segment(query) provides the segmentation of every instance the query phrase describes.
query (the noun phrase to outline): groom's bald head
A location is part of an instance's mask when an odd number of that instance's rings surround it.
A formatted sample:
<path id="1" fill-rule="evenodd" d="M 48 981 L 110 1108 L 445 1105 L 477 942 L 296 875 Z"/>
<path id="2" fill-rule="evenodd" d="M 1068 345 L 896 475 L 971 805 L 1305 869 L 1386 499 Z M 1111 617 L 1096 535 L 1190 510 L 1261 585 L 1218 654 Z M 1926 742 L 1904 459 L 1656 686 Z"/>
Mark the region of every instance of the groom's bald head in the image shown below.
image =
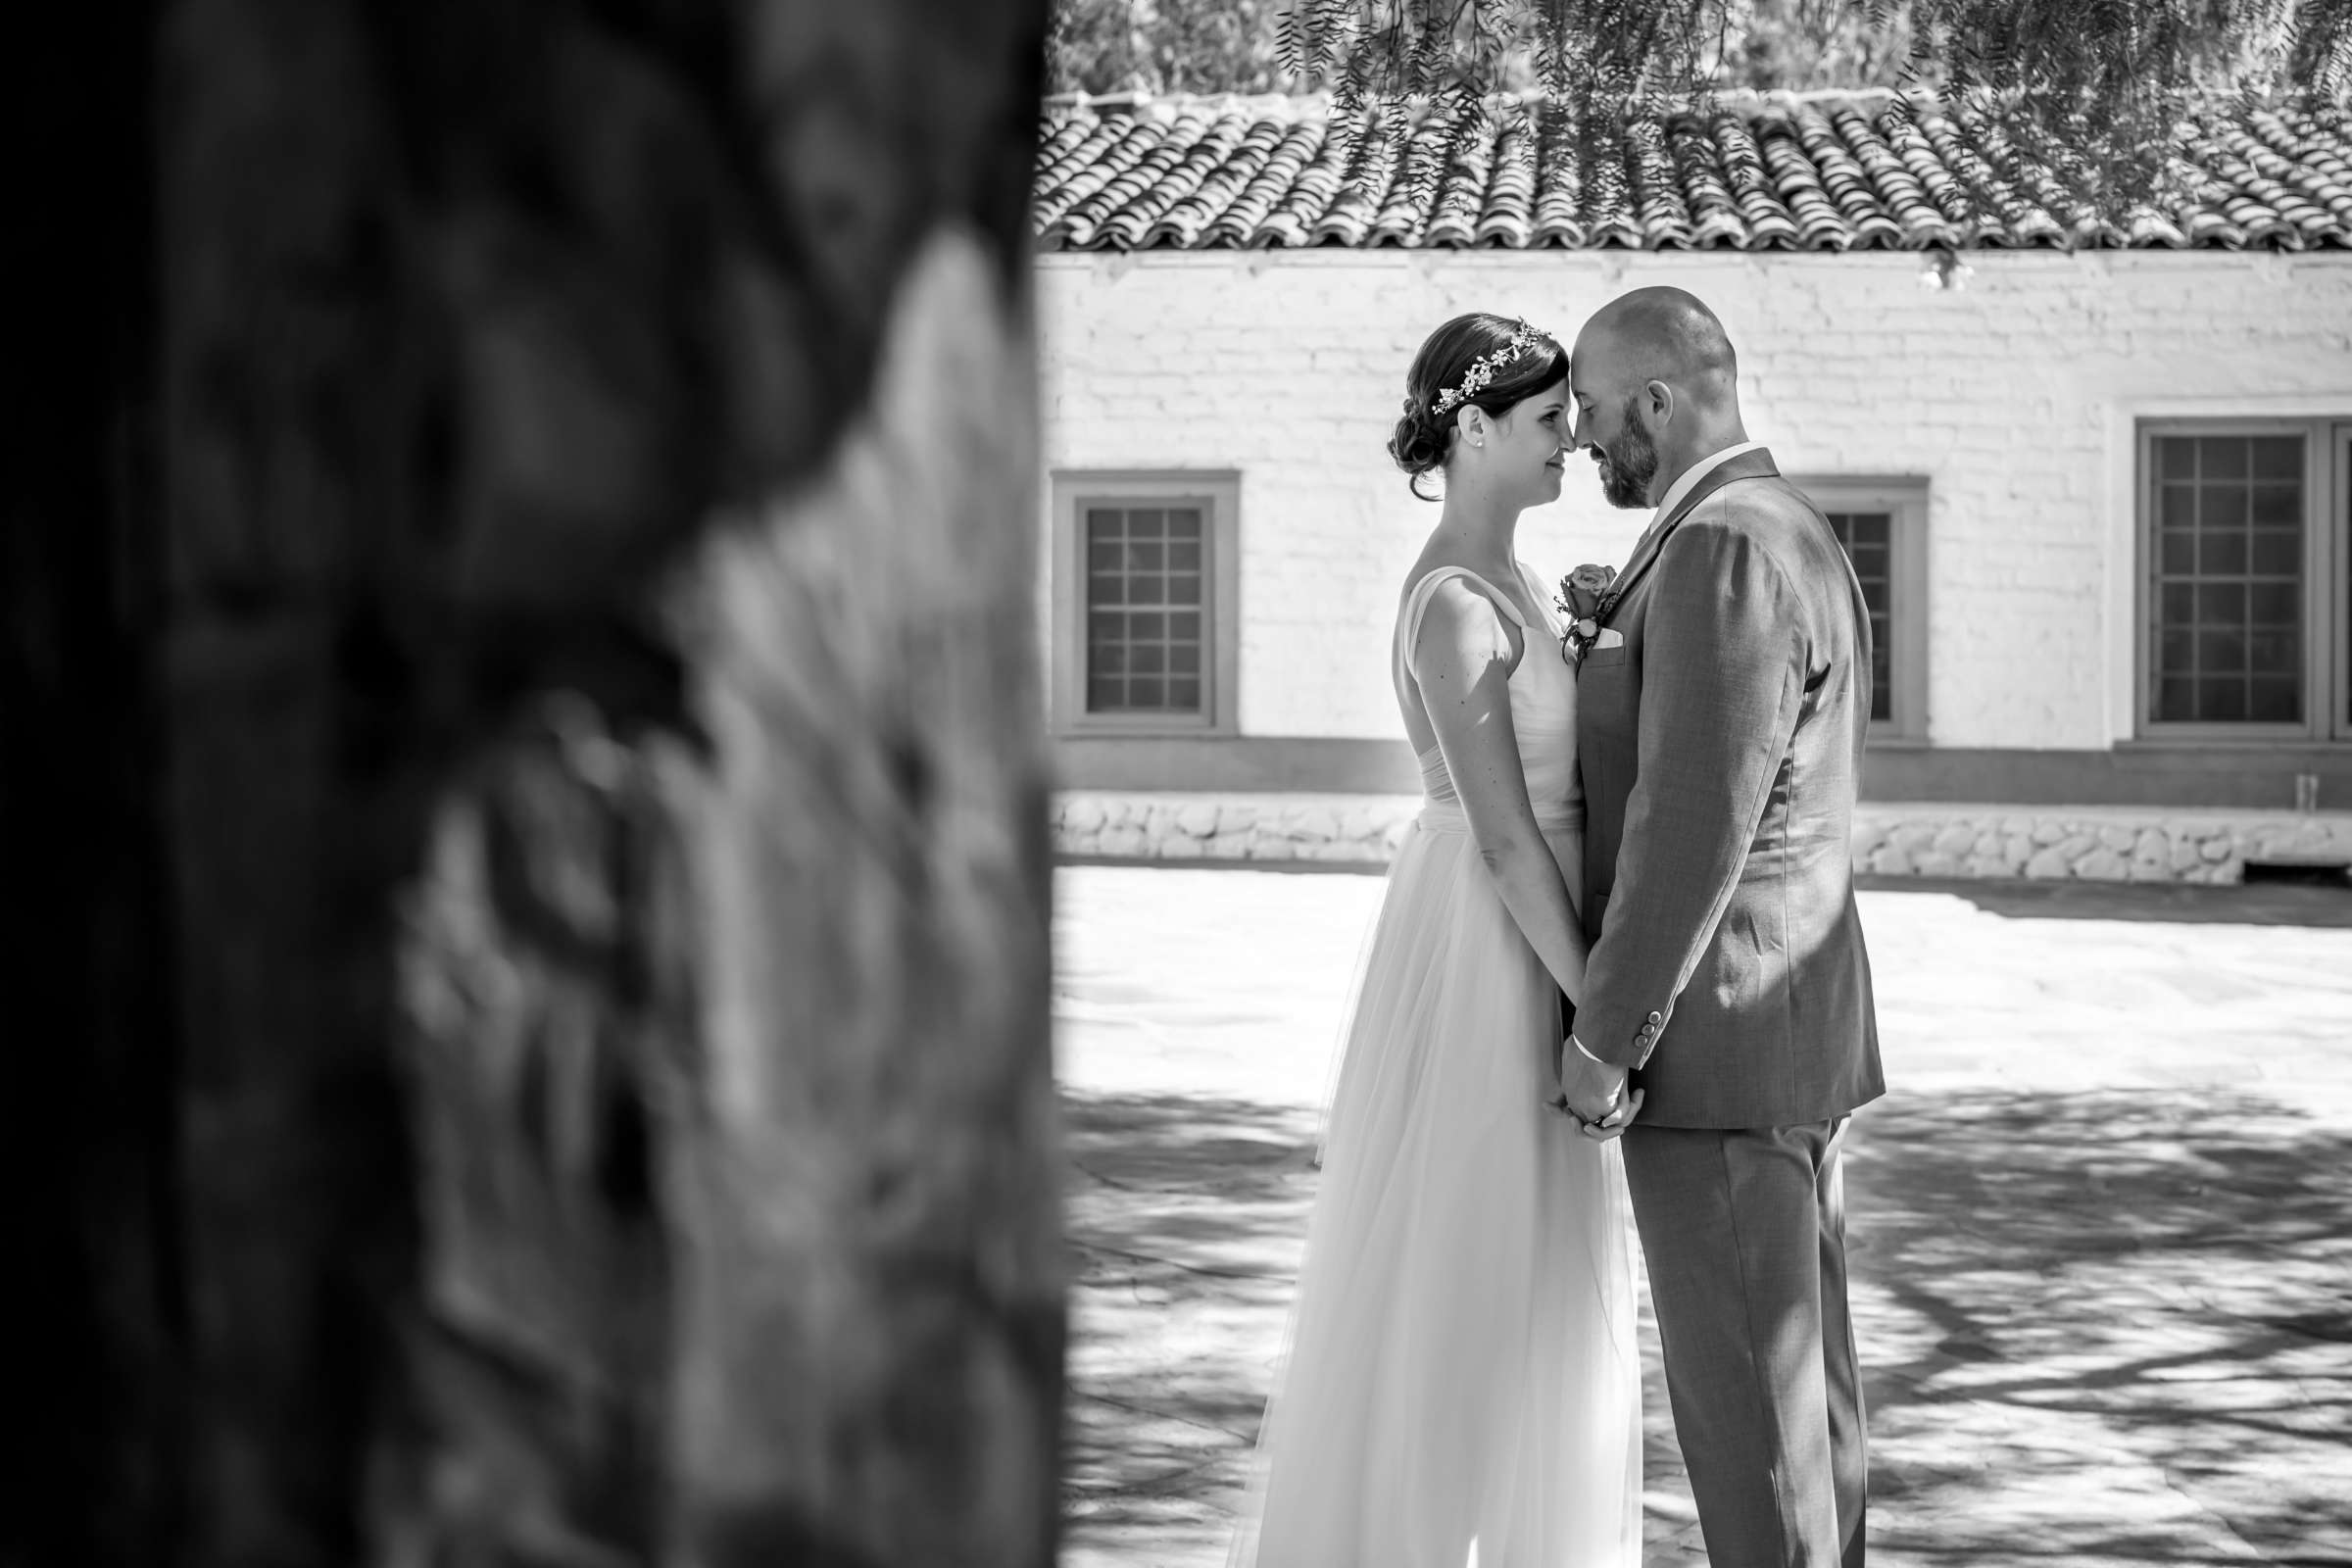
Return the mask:
<path id="1" fill-rule="evenodd" d="M 1576 409 L 1575 441 L 1597 460 L 1604 496 L 1618 508 L 1657 505 L 1657 496 L 1693 462 L 1747 440 L 1739 407 L 1736 355 L 1720 320 L 1703 302 L 1681 288 L 1655 287 L 1635 290 L 1608 303 L 1588 321 L 1578 336 L 1570 365 L 1570 388 Z"/>
<path id="2" fill-rule="evenodd" d="M 1652 381 L 1661 382 L 1700 409 L 1737 409 L 1737 364 L 1735 352 L 1719 318 L 1700 299 L 1683 289 L 1661 286 L 1634 290 L 1608 303 L 1584 325 L 1572 354 L 1572 382 L 1582 391 L 1612 399 L 1621 398 Z"/>

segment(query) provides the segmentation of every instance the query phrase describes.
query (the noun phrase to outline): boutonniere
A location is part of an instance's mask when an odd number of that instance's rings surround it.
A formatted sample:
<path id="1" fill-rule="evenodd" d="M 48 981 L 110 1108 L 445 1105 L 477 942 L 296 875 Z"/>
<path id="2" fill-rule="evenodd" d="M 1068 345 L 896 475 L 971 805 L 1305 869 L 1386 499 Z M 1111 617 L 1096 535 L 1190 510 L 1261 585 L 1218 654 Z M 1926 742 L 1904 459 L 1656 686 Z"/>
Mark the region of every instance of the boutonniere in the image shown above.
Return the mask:
<path id="1" fill-rule="evenodd" d="M 1580 565 L 1561 580 L 1557 605 L 1569 626 L 1562 640 L 1564 650 L 1572 660 L 1579 661 L 1598 637 L 1599 630 L 1615 607 L 1617 596 L 1612 587 L 1617 574 L 1613 565 L 1589 564 Z"/>

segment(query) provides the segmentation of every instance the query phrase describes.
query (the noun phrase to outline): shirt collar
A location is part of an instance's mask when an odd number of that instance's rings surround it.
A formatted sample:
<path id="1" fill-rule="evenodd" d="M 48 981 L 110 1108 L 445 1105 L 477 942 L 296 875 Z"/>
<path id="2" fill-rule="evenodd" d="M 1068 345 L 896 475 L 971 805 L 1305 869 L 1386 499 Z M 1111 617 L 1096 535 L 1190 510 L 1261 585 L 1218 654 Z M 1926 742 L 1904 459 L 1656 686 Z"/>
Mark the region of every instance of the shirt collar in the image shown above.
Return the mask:
<path id="1" fill-rule="evenodd" d="M 1705 475 L 1728 461 L 1747 453 L 1762 450 L 1765 444 L 1756 440 L 1724 448 L 1695 462 L 1674 480 L 1655 511 L 1648 526 L 1653 530 Z"/>

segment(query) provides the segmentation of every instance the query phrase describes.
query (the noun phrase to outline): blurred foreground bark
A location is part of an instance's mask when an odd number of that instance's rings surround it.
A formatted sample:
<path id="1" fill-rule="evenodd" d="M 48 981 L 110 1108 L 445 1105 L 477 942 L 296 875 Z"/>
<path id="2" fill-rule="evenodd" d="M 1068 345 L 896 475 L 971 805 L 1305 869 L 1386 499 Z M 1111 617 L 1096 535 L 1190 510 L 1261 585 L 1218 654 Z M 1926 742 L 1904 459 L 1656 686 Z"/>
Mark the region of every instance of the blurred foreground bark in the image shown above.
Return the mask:
<path id="1" fill-rule="evenodd" d="M 0 1563 L 1044 1564 L 1053 1552 L 1062 1326 L 1048 1036 L 1047 863 L 1033 621 L 1035 439 L 1023 252 L 1043 7 L 1039 0 L 185 1 L 98 21 L 52 7 L 25 48 L 43 86 L 10 108 L 15 144 L 52 153 L 6 246 L 15 378 L 47 395 L 6 494 L 5 790 L 10 951 L 35 1030 L 12 1029 L 6 1203 L 37 1275 L 38 1338 L 12 1337 L 40 1450 L 23 1505 L 0 1509 Z"/>

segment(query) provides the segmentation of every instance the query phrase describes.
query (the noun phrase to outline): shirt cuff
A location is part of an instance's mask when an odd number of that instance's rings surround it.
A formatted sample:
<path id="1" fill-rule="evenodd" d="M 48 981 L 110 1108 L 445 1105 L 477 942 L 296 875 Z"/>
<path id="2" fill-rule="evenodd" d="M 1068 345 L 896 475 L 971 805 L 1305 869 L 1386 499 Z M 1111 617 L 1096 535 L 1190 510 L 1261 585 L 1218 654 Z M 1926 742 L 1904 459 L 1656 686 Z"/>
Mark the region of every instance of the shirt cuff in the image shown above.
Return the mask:
<path id="1" fill-rule="evenodd" d="M 1613 1065 L 1604 1061 L 1583 1046 L 1582 1042 L 1572 1033 L 1569 1037 L 1569 1043 L 1575 1048 L 1578 1053 L 1596 1064 L 1606 1066 Z"/>

